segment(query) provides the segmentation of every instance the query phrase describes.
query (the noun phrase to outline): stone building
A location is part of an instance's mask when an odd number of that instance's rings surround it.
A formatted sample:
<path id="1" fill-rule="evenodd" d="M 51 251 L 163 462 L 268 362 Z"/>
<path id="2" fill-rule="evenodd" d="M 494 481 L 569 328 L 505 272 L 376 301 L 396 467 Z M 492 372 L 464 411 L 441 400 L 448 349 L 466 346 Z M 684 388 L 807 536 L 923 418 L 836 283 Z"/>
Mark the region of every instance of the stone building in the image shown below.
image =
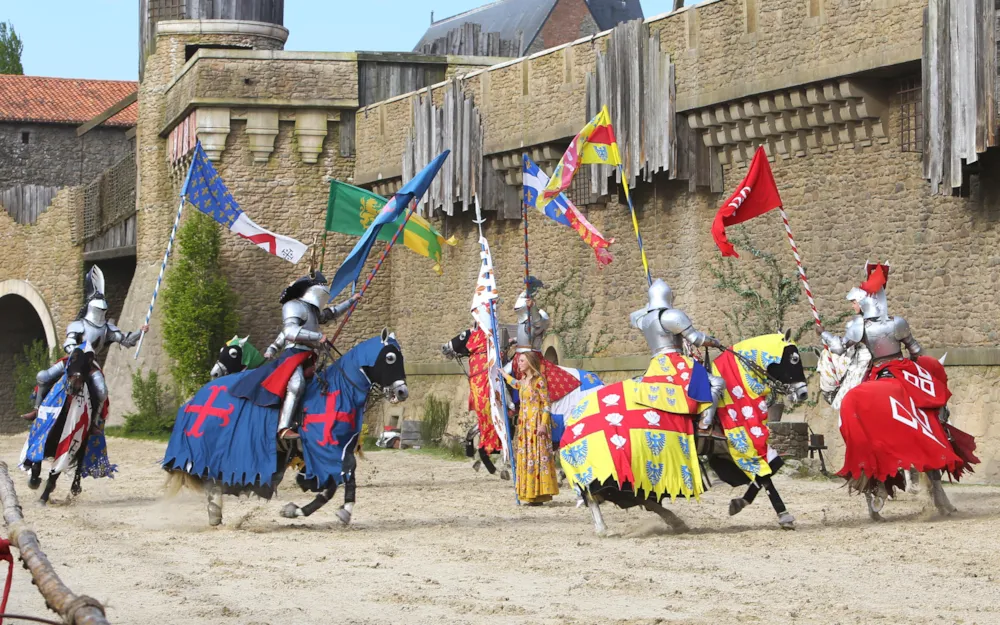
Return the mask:
<path id="1" fill-rule="evenodd" d="M 622 22 L 644 18 L 639 0 L 499 0 L 436 22 L 431 16 L 431 25 L 413 51 L 428 54 L 487 55 L 517 57 L 560 45 L 610 29 Z"/>
<path id="2" fill-rule="evenodd" d="M 1000 400 L 999 302 L 992 294 L 1000 278 L 1000 214 L 996 177 L 996 11 L 988 0 L 713 0 L 511 59 L 458 56 L 284 51 L 280 12 L 262 21 L 194 18 L 184 11 L 143 27 L 148 36 L 139 90 L 136 270 L 121 315 L 124 328 L 138 327 L 146 313 L 192 144 L 199 138 L 243 210 L 262 226 L 312 244 L 320 235 L 331 177 L 391 194 L 437 150 L 453 147 L 453 158 L 419 210 L 461 244 L 445 251 L 443 278 L 396 249 L 347 329 L 344 346 L 389 326 L 403 343 L 412 398 L 397 410 L 418 419 L 427 394 L 450 399 L 457 432 L 468 390 L 459 368 L 440 359 L 438 346 L 470 323 L 468 308 L 479 265 L 472 199 L 481 199 L 503 299 L 500 320 L 509 323 L 523 273 L 519 162 L 526 151 L 549 173 L 570 140 L 600 106 L 608 104 L 627 164 L 625 170 L 653 274 L 667 280 L 698 325 L 731 341 L 740 335 L 725 314 L 742 305 L 733 293 L 716 287 L 716 271 L 752 273 L 762 265 L 747 254 L 727 269 L 708 232 L 722 198 L 742 178 L 755 148 L 765 147 L 821 311 L 834 329 L 867 259 L 891 260 L 890 307 L 908 318 L 919 340 L 935 354 L 948 353 L 953 421 L 979 438 L 982 463 L 976 479 L 1000 479 L 1000 427 L 991 414 Z M 598 372 L 610 382 L 632 375 L 646 364 L 645 342 L 628 327 L 628 314 L 644 304 L 645 281 L 618 175 L 589 167 L 578 175 L 570 194 L 597 228 L 616 240 L 612 265 L 598 270 L 591 251 L 570 230 L 530 217 L 530 271 L 550 285 L 542 299 L 554 319 L 545 350 L 560 361 Z M 240 295 L 241 331 L 259 345 L 270 341 L 280 322 L 277 299 L 283 285 L 306 270 L 269 256 L 244 241 L 225 237 L 224 272 Z M 137 368 L 167 370 L 158 317 L 139 358 L 113 351 L 107 365 L 115 418 L 130 408 L 130 373 Z M 754 245 L 777 256 L 779 272 L 794 280 L 795 270 L 781 221 L 773 212 L 745 224 Z M 25 278 L 35 265 L 0 257 L 0 279 L 31 280 L 51 309 L 71 310 L 73 290 L 52 290 L 53 277 Z M 835 466 L 841 452 L 834 411 L 820 402 L 785 415 L 827 436 Z M 785 327 L 807 327 L 811 315 L 802 301 L 780 319 Z M 333 235 L 325 263 L 336 266 L 353 242 Z M 799 344 L 817 342 L 807 329 Z M 148 18 L 162 3 L 148 0 Z M 373 424 L 390 415 L 372 413 Z"/>

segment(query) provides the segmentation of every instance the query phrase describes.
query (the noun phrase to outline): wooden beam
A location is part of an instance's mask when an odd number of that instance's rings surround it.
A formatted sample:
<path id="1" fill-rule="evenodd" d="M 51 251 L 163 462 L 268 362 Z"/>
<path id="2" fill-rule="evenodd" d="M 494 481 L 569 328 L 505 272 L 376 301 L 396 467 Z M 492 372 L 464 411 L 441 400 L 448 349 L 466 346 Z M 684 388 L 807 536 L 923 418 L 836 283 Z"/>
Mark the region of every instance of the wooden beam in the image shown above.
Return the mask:
<path id="1" fill-rule="evenodd" d="M 82 255 L 85 262 L 94 262 L 118 258 L 128 257 L 132 257 L 136 256 L 137 250 L 136 245 L 86 252 Z"/>
<path id="2" fill-rule="evenodd" d="M 94 128 L 104 123 L 109 119 L 137 101 L 137 91 L 127 96 L 87 122 L 77 128 L 77 136 L 82 136 Z"/>
<path id="3" fill-rule="evenodd" d="M 130 140 L 136 137 L 136 127 L 134 126 L 127 131 L 126 131 L 125 135 L 126 139 Z"/>

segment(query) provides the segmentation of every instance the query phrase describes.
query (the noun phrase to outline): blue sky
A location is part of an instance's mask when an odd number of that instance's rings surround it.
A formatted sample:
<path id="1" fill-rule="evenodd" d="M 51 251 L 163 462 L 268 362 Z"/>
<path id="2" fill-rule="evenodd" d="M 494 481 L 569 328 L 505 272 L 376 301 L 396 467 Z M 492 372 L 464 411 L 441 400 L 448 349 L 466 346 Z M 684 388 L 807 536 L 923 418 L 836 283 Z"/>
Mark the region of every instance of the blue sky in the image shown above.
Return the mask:
<path id="1" fill-rule="evenodd" d="M 78 78 L 136 80 L 138 71 L 138 0 L 0 0 L 0 21 L 11 21 L 24 43 L 22 62 L 26 74 Z M 484 4 L 489 0 L 368 0 L 361 2 L 342 0 L 285 0 L 285 25 L 291 32 L 285 49 L 324 51 L 381 50 L 411 50 L 429 24 L 431 11 L 440 19 Z M 640 0 L 646 17 L 668 12 L 672 0 Z"/>

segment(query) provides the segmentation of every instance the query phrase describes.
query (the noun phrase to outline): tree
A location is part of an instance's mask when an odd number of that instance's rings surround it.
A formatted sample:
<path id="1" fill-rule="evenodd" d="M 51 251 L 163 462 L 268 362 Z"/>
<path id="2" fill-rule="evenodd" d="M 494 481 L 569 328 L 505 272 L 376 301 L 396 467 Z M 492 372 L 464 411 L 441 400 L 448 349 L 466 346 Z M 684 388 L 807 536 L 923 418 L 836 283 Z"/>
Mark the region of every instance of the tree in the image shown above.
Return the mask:
<path id="1" fill-rule="evenodd" d="M 236 331 L 238 323 L 235 298 L 221 272 L 220 259 L 221 236 L 218 225 L 210 217 L 196 212 L 182 227 L 178 234 L 178 256 L 175 266 L 168 272 L 163 294 L 164 306 L 164 346 L 173 363 L 171 373 L 182 397 L 188 397 L 208 381 L 219 350 Z"/>
<path id="2" fill-rule="evenodd" d="M 12 74 L 21 75 L 24 73 L 21 61 L 21 57 L 23 49 L 23 43 L 15 31 L 11 22 L 0 22 L 0 74 Z"/>

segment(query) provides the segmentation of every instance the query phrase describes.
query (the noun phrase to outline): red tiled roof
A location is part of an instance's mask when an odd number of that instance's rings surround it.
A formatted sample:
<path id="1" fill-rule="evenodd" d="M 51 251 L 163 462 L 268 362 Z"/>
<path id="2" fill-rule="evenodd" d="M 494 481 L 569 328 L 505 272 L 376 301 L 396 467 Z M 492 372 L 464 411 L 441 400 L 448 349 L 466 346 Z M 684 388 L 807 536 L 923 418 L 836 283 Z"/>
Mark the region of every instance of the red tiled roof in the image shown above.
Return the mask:
<path id="1" fill-rule="evenodd" d="M 55 78 L 15 75 L 0 75 L 0 121 L 14 121 L 77 124 L 85 123 L 137 90 L 138 82 Z M 138 103 L 134 103 L 105 122 L 106 126 L 130 127 L 136 125 L 138 113 Z"/>

